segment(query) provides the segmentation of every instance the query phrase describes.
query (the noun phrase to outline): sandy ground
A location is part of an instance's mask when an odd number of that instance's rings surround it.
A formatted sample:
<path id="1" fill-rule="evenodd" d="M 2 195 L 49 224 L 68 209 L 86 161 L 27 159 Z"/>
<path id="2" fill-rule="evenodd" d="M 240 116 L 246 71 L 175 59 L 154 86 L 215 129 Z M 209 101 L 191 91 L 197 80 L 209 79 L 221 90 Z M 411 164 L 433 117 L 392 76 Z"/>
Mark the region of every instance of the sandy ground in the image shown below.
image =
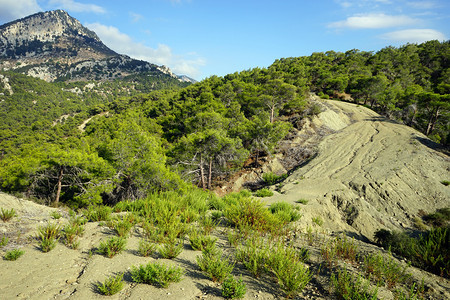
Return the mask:
<path id="1" fill-rule="evenodd" d="M 449 179 L 449 160 L 447 156 L 430 148 L 430 143 L 417 131 L 382 118 L 375 113 L 363 107 L 341 102 L 328 101 L 321 104 L 328 108 L 314 121 L 316 127 L 326 126 L 332 133 L 324 137 L 318 147 L 318 156 L 292 174 L 272 197 L 264 199 L 268 203 L 281 200 L 291 202 L 301 199 L 308 199 L 308 204 L 301 206 L 302 217 L 296 226 L 301 234 L 305 234 L 307 226 L 313 226 L 317 242 L 311 249 L 310 268 L 315 269 L 320 262 L 320 247 L 336 232 L 352 233 L 363 240 L 371 239 L 374 230 L 382 227 L 393 228 L 410 227 L 412 218 L 422 209 L 427 212 L 450 205 L 450 187 L 446 187 L 439 182 Z M 0 299 L 223 299 L 220 294 L 220 286 L 214 283 L 201 273 L 196 263 L 196 257 L 201 253 L 193 250 L 185 239 L 183 252 L 173 260 L 162 259 L 158 255 L 148 258 L 140 256 L 137 251 L 142 229 L 136 226 L 127 242 L 127 250 L 112 258 L 107 258 L 94 252 L 101 241 L 115 235 L 110 229 L 97 222 L 87 222 L 85 233 L 80 239 L 80 249 L 73 250 L 60 243 L 49 253 L 40 252 L 36 237 L 37 227 L 53 221 L 62 225 L 68 222 L 67 211 L 48 207 L 0 193 L 0 208 L 14 208 L 18 216 L 5 223 L 0 221 L 0 236 L 7 236 L 10 241 L 7 246 L 0 249 L 0 255 L 13 248 L 22 248 L 26 253 L 16 261 L 0 260 Z M 157 260 L 185 268 L 186 272 L 181 282 L 172 284 L 167 289 L 157 288 L 149 285 L 132 283 L 129 273 L 130 267 Z M 237 263 L 234 275 L 242 274 L 248 290 L 245 299 L 282 299 L 281 295 L 272 279 L 268 278 L 255 279 Z M 431 294 L 427 299 L 450 299 L 450 281 L 411 267 L 409 271 L 418 282 L 423 278 Z M 117 273 L 124 273 L 125 287 L 120 293 L 109 297 L 100 295 L 94 287 L 97 282 Z M 329 293 L 326 277 L 316 276 L 297 299 L 334 299 Z M 225 229 L 219 227 L 213 234 L 219 238 L 218 244 L 231 256 L 233 249 L 228 246 Z M 382 251 L 377 246 L 357 241 L 362 251 L 369 252 Z M 381 290 L 379 294 L 382 299 L 392 299 L 392 292 Z M 325 222 L 320 228 L 311 221 L 313 217 L 321 217 Z M 49 214 L 56 209 L 64 216 L 56 221 Z M 297 245 L 308 247 L 305 239 L 300 238 Z"/>

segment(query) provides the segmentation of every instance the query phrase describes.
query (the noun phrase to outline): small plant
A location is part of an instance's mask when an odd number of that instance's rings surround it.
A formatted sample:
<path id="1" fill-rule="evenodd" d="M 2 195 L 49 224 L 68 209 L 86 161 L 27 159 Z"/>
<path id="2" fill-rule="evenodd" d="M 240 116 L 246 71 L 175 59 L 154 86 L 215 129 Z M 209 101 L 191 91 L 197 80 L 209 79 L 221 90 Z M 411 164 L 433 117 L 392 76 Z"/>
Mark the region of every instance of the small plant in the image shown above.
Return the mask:
<path id="1" fill-rule="evenodd" d="M 301 293 L 312 277 L 310 272 L 303 262 L 305 260 L 309 257 L 308 252 L 303 250 L 298 252 L 291 246 L 285 247 L 279 244 L 273 247 L 269 253 L 269 265 L 272 272 L 277 279 L 280 287 L 285 293 L 286 297 L 290 298 Z"/>
<path id="2" fill-rule="evenodd" d="M 87 209 L 86 216 L 89 220 L 93 222 L 104 221 L 108 221 L 111 217 L 112 210 L 110 207 L 106 206 L 99 206 L 93 207 L 95 206 L 91 206 Z"/>
<path id="3" fill-rule="evenodd" d="M 305 205 L 308 204 L 309 201 L 305 199 L 300 199 L 298 200 L 297 200 L 294 202 Z"/>
<path id="4" fill-rule="evenodd" d="M 286 202 L 276 202 L 272 204 L 271 204 L 269 208 L 272 214 L 276 215 L 279 219 L 285 223 L 294 222 L 300 219 L 301 216 L 297 209 L 292 205 Z"/>
<path id="5" fill-rule="evenodd" d="M 331 276 L 331 281 L 334 288 L 335 293 L 339 299 L 377 299 L 377 289 L 369 291 L 369 282 L 364 283 L 364 280 L 359 276 L 353 276 L 345 269 L 338 271 L 337 275 L 333 273 Z"/>
<path id="6" fill-rule="evenodd" d="M 150 256 L 155 252 L 156 248 L 156 244 L 153 243 L 153 242 L 143 239 L 139 241 L 139 244 L 138 251 L 140 255 L 146 257 Z"/>
<path id="7" fill-rule="evenodd" d="M 256 191 L 254 194 L 256 197 L 269 197 L 273 196 L 273 192 L 270 190 L 266 188 L 262 188 L 262 189 Z"/>
<path id="8" fill-rule="evenodd" d="M 273 172 L 263 173 L 262 177 L 264 181 L 267 185 L 274 185 L 274 184 L 279 182 L 287 178 L 287 174 L 286 174 L 279 176 L 273 173 Z"/>
<path id="9" fill-rule="evenodd" d="M 56 211 L 52 211 L 50 214 L 50 216 L 54 219 L 60 219 L 62 216 L 60 212 Z"/>
<path id="10" fill-rule="evenodd" d="M 182 240 L 177 241 L 177 239 L 170 239 L 172 240 L 167 240 L 161 247 L 160 245 L 159 251 L 162 257 L 168 259 L 172 259 L 178 256 L 182 251 L 184 246 Z"/>
<path id="11" fill-rule="evenodd" d="M 64 241 L 66 245 L 67 246 L 73 249 L 77 249 L 79 246 L 79 241 L 77 241 L 78 237 L 78 233 L 80 232 L 80 226 L 71 224 L 66 224 L 68 225 L 64 226 L 63 231 Z"/>
<path id="12" fill-rule="evenodd" d="M 319 216 L 315 217 L 313 217 L 312 220 L 314 223 L 321 227 L 322 226 L 324 222 L 322 218 Z"/>
<path id="13" fill-rule="evenodd" d="M 190 234 L 189 235 L 189 240 L 191 247 L 195 250 L 202 251 L 214 247 L 217 240 L 217 238 L 213 238 L 210 236 L 204 235 L 199 232 L 196 230 L 192 230 Z"/>
<path id="14" fill-rule="evenodd" d="M 239 242 L 242 238 L 240 234 L 239 233 L 234 231 L 235 230 L 232 230 L 227 233 L 227 238 L 230 245 L 230 246 L 237 247 L 237 246 Z"/>
<path id="15" fill-rule="evenodd" d="M 336 254 L 337 256 L 342 258 L 351 262 L 356 262 L 357 260 L 357 247 L 355 244 L 353 239 L 349 240 L 348 241 L 347 236 L 343 235 L 338 237 L 335 240 L 334 246 L 336 250 Z"/>
<path id="16" fill-rule="evenodd" d="M 3 247 L 7 245 L 9 241 L 9 239 L 5 236 L 3 236 L 0 242 L 0 247 Z"/>
<path id="17" fill-rule="evenodd" d="M 56 224 L 52 224 L 50 223 L 45 226 L 42 226 L 38 227 L 38 237 L 40 238 L 41 242 L 41 250 L 44 252 L 48 252 L 52 250 L 56 245 L 56 242 L 59 238 L 61 230 L 59 226 Z"/>
<path id="18" fill-rule="evenodd" d="M 9 221 L 11 219 L 16 216 L 16 213 L 14 209 L 12 208 L 9 210 L 1 208 L 0 218 L 5 222 Z"/>
<path id="19" fill-rule="evenodd" d="M 99 282 L 96 286 L 99 292 L 104 295 L 113 295 L 121 291 L 123 287 L 123 275 L 122 273 L 115 276 L 111 276 L 106 279 L 103 283 Z"/>
<path id="20" fill-rule="evenodd" d="M 214 248 L 209 251 L 203 251 L 201 256 L 197 256 L 197 262 L 201 270 L 210 277 L 212 281 L 217 282 L 223 282 L 231 273 L 234 267 L 234 264 L 229 262 L 228 259 L 222 258 L 222 251 L 217 248 Z"/>
<path id="21" fill-rule="evenodd" d="M 243 298 L 246 292 L 246 287 L 241 276 L 238 280 L 234 278 L 234 277 L 230 275 L 223 283 L 222 286 L 222 296 L 227 299 L 239 299 Z"/>
<path id="22" fill-rule="evenodd" d="M 268 250 L 263 245 L 263 239 L 250 239 L 245 246 L 241 246 L 237 248 L 236 253 L 236 259 L 244 264 L 247 270 L 249 270 L 256 279 L 267 269 L 268 254 Z"/>
<path id="23" fill-rule="evenodd" d="M 125 249 L 126 243 L 126 239 L 119 237 L 113 237 L 99 244 L 101 245 L 98 248 L 98 253 L 102 254 L 109 258 L 111 258 L 116 255 L 120 253 Z"/>
<path id="24" fill-rule="evenodd" d="M 449 186 L 450 185 L 450 181 L 448 180 L 441 180 L 443 181 L 439 182 L 445 186 Z"/>
<path id="25" fill-rule="evenodd" d="M 131 272 L 131 276 L 133 281 L 139 283 L 144 283 L 154 285 L 160 287 L 167 288 L 171 282 L 180 282 L 181 278 L 184 273 L 184 269 L 180 268 L 181 267 L 169 266 L 156 262 L 154 263 L 149 263 L 146 265 L 141 265 L 138 267 L 132 266 Z"/>
<path id="26" fill-rule="evenodd" d="M 14 261 L 16 260 L 25 253 L 23 250 L 19 249 L 12 249 L 14 250 L 7 251 L 4 257 L 4 259 L 10 261 Z"/>
<path id="27" fill-rule="evenodd" d="M 217 227 L 218 223 L 218 221 L 213 220 L 213 218 L 204 216 L 206 217 L 201 218 L 199 222 L 203 229 L 204 234 L 209 234 Z"/>
<path id="28" fill-rule="evenodd" d="M 127 237 L 130 232 L 130 231 L 134 224 L 127 219 L 125 218 L 122 220 L 115 220 L 112 225 L 114 230 L 119 237 Z"/>
<path id="29" fill-rule="evenodd" d="M 407 266 L 401 267 L 400 264 L 395 262 L 392 258 L 386 259 L 377 253 L 376 255 L 369 255 L 364 258 L 364 262 L 363 267 L 367 277 L 371 279 L 376 281 L 377 285 L 380 284 L 387 284 L 387 287 L 390 289 L 394 288 L 398 283 L 404 283 L 410 278 L 410 274 L 406 273 Z"/>
<path id="30" fill-rule="evenodd" d="M 307 227 L 306 235 L 308 243 L 308 245 L 312 246 L 314 242 L 314 239 L 313 228 L 310 226 Z"/>

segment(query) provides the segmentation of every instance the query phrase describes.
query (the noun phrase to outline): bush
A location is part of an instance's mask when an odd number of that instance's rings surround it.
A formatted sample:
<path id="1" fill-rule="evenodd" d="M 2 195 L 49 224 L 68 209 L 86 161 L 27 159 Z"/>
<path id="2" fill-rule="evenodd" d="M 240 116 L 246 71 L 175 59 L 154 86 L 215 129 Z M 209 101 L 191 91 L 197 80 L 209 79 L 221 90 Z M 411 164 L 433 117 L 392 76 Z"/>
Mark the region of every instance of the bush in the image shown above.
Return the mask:
<path id="1" fill-rule="evenodd" d="M 12 208 L 9 210 L 1 208 L 0 217 L 3 221 L 3 222 L 7 222 L 8 221 L 17 215 L 14 209 Z"/>
<path id="2" fill-rule="evenodd" d="M 379 284 L 386 284 L 389 289 L 395 287 L 397 283 L 404 283 L 410 278 L 410 274 L 406 273 L 407 266 L 401 267 L 400 264 L 395 262 L 392 258 L 386 259 L 379 254 L 367 255 L 369 256 L 364 257 L 363 269 L 368 277 L 376 282 L 378 287 Z"/>
<path id="3" fill-rule="evenodd" d="M 425 215 L 423 218 L 427 223 L 432 225 L 436 227 L 443 227 L 449 224 L 450 220 L 450 208 L 446 207 L 448 208 L 443 208 L 436 210 L 436 212 L 432 214 Z"/>
<path id="4" fill-rule="evenodd" d="M 162 257 L 168 259 L 172 259 L 176 257 L 182 252 L 183 248 L 184 245 L 182 240 L 178 240 L 178 241 L 175 239 L 171 240 L 167 240 L 161 247 L 160 245 L 159 251 Z"/>
<path id="5" fill-rule="evenodd" d="M 268 249 L 263 245 L 264 241 L 261 239 L 251 239 L 243 246 L 238 247 L 236 251 L 236 259 L 241 262 L 242 262 L 246 269 L 250 271 L 255 278 L 257 278 L 267 269 L 268 261 Z"/>
<path id="6" fill-rule="evenodd" d="M 125 216 L 123 220 L 118 219 L 113 221 L 112 226 L 114 230 L 119 237 L 127 237 L 130 232 L 132 227 L 134 226 L 133 221 L 131 221 L 127 218 Z"/>
<path id="7" fill-rule="evenodd" d="M 6 246 L 8 244 L 9 240 L 10 239 L 5 236 L 3 236 L 0 242 L 0 247 Z"/>
<path id="8" fill-rule="evenodd" d="M 112 210 L 110 207 L 106 206 L 89 206 L 86 212 L 86 216 L 89 220 L 93 222 L 104 221 L 108 221 L 111 217 Z"/>
<path id="9" fill-rule="evenodd" d="M 52 211 L 50 214 L 50 216 L 54 219 L 60 219 L 62 216 L 60 212 L 56 211 Z"/>
<path id="10" fill-rule="evenodd" d="M 292 246 L 285 247 L 281 244 L 278 244 L 269 251 L 268 266 L 277 279 L 279 286 L 285 293 L 287 298 L 290 298 L 300 293 L 311 279 L 312 275 L 308 269 L 303 263 L 309 256 L 308 252 L 303 250 L 300 252 L 296 251 Z"/>
<path id="11" fill-rule="evenodd" d="M 126 243 L 126 239 L 119 237 L 113 237 L 99 244 L 101 245 L 98 248 L 98 253 L 102 254 L 109 258 L 111 258 L 116 255 L 120 253 L 125 249 Z"/>
<path id="12" fill-rule="evenodd" d="M 222 251 L 215 247 L 209 251 L 203 251 L 202 256 L 197 256 L 197 262 L 201 270 L 210 277 L 212 281 L 217 282 L 223 282 L 231 273 L 235 265 L 231 263 L 226 259 L 222 257 Z"/>
<path id="13" fill-rule="evenodd" d="M 171 282 L 179 282 L 184 272 L 183 268 L 173 266 L 169 267 L 160 263 L 156 262 L 154 263 L 149 263 L 146 265 L 140 265 L 138 269 L 138 267 L 132 266 L 131 272 L 131 276 L 133 281 L 139 283 L 144 283 L 153 285 L 164 288 L 168 287 Z"/>
<path id="14" fill-rule="evenodd" d="M 279 182 L 280 181 L 284 180 L 287 176 L 287 174 L 286 174 L 279 176 L 271 172 L 270 172 L 262 174 L 262 177 L 264 181 L 267 185 L 273 185 Z"/>
<path id="15" fill-rule="evenodd" d="M 56 241 L 59 239 L 61 230 L 59 226 L 56 224 L 52 224 L 50 223 L 45 226 L 42 226 L 38 227 L 38 237 L 41 241 L 40 246 L 41 244 L 41 250 L 44 252 L 48 252 L 52 250 L 56 245 Z"/>
<path id="16" fill-rule="evenodd" d="M 269 197 L 273 196 L 273 192 L 270 190 L 266 188 L 262 188 L 264 189 L 257 190 L 254 194 L 256 197 Z"/>
<path id="17" fill-rule="evenodd" d="M 23 250 L 17 249 L 12 249 L 14 250 L 7 251 L 4 257 L 4 259 L 10 261 L 14 261 L 16 260 L 25 253 Z"/>
<path id="18" fill-rule="evenodd" d="M 413 265 L 441 276 L 449 278 L 450 274 L 450 228 L 434 228 L 414 238 L 409 236 L 405 233 L 401 232 L 391 232 L 382 229 L 375 232 L 375 239 L 379 244 L 387 249 L 410 260 Z"/>
<path id="19" fill-rule="evenodd" d="M 286 202 L 277 202 L 270 205 L 269 210 L 270 210 L 272 214 L 276 215 L 279 219 L 285 223 L 294 222 L 300 219 L 301 215 L 296 208 L 292 205 Z"/>
<path id="20" fill-rule="evenodd" d="M 190 234 L 189 235 L 189 239 L 191 247 L 195 250 L 201 251 L 213 248 L 214 247 L 217 240 L 217 238 L 213 238 L 209 235 L 205 235 L 196 230 L 192 230 Z"/>
<path id="21" fill-rule="evenodd" d="M 153 242 L 143 239 L 144 240 L 140 240 L 138 250 L 139 254 L 144 257 L 147 257 L 152 255 L 156 249 L 156 244 L 153 243 Z"/>
<path id="22" fill-rule="evenodd" d="M 123 286 L 123 274 L 120 274 L 116 276 L 112 276 L 108 277 L 102 284 L 101 282 L 97 283 L 97 288 L 100 293 L 104 295 L 113 295 L 117 293 L 122 290 Z"/>
<path id="23" fill-rule="evenodd" d="M 377 299 L 377 290 L 375 289 L 369 292 L 369 283 L 364 283 L 363 279 L 359 276 L 353 276 L 345 269 L 339 270 L 337 275 L 333 273 L 331 276 L 331 280 L 336 296 L 340 299 Z"/>
<path id="24" fill-rule="evenodd" d="M 236 279 L 232 276 L 228 276 L 228 278 L 223 282 L 222 287 L 222 296 L 227 299 L 239 299 L 243 298 L 246 292 L 246 287 L 241 276 L 238 281 L 237 279 Z"/>
<path id="25" fill-rule="evenodd" d="M 247 197 L 237 199 L 236 203 L 234 203 L 228 206 L 224 214 L 227 220 L 241 230 L 252 229 L 261 232 L 265 232 L 269 231 L 275 233 L 280 232 L 284 224 L 269 211 L 260 200 Z"/>

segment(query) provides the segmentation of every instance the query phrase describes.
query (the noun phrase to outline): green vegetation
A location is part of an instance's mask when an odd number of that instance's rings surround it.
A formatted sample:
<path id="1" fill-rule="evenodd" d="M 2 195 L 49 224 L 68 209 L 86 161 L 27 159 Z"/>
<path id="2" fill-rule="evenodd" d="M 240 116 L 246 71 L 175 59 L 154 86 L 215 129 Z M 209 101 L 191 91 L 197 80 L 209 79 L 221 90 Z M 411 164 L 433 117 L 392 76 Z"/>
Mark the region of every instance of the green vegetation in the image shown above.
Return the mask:
<path id="1" fill-rule="evenodd" d="M 53 223 L 50 223 L 45 226 L 39 226 L 38 229 L 38 237 L 41 241 L 40 244 L 42 252 L 48 252 L 52 250 L 56 245 L 56 242 L 59 238 L 61 233 L 61 229 L 57 224 Z"/>
<path id="2" fill-rule="evenodd" d="M 350 274 L 346 269 L 340 269 L 337 274 L 332 274 L 331 279 L 332 283 L 334 287 L 334 292 L 338 299 L 377 299 L 377 293 L 378 293 L 376 289 L 371 290 L 369 287 L 369 283 L 364 281 L 364 279 L 359 276 Z"/>
<path id="3" fill-rule="evenodd" d="M 207 250 L 202 251 L 202 255 L 197 257 L 197 261 L 199 268 L 215 282 L 223 282 L 231 273 L 235 265 L 227 260 L 229 259 L 223 257 L 222 250 L 215 247 L 212 248 Z"/>
<path id="4" fill-rule="evenodd" d="M 121 237 L 112 237 L 105 241 L 101 242 L 98 248 L 98 253 L 102 254 L 107 257 L 111 258 L 120 253 L 125 249 L 126 243 L 126 239 L 125 239 Z"/>
<path id="5" fill-rule="evenodd" d="M 155 252 L 156 248 L 156 244 L 152 242 L 145 239 L 141 239 L 139 243 L 138 251 L 141 256 L 146 257 L 150 256 Z"/>
<path id="6" fill-rule="evenodd" d="M 119 274 L 117 275 L 108 277 L 104 282 L 100 282 L 96 284 L 97 289 L 101 294 L 106 295 L 113 295 L 121 291 L 123 287 L 123 274 Z"/>
<path id="7" fill-rule="evenodd" d="M 236 280 L 233 276 L 229 276 L 222 284 L 222 296 L 227 299 L 240 299 L 244 297 L 246 292 L 246 288 L 245 284 L 242 279 L 242 277 Z"/>
<path id="8" fill-rule="evenodd" d="M 16 260 L 26 252 L 20 249 L 12 249 L 14 250 L 7 251 L 5 255 L 4 254 L 4 259 L 10 261 L 14 261 Z"/>
<path id="9" fill-rule="evenodd" d="M 266 188 L 263 188 L 258 190 L 253 194 L 257 197 L 269 197 L 273 196 L 273 192 L 270 190 Z"/>
<path id="10" fill-rule="evenodd" d="M 8 221 L 17 215 L 14 209 L 12 207 L 10 210 L 2 208 L 1 207 L 0 217 L 4 223 Z"/>
<path id="11" fill-rule="evenodd" d="M 2 238 L 0 242 L 0 247 L 3 247 L 7 245 L 9 241 L 9 238 L 5 237 L 7 236 L 2 236 Z"/>
<path id="12" fill-rule="evenodd" d="M 131 272 L 131 276 L 134 282 L 150 284 L 159 287 L 167 288 L 171 282 L 179 282 L 184 272 L 183 268 L 172 266 L 168 266 L 158 262 L 153 263 L 149 263 L 146 265 L 141 265 L 138 267 L 132 266 Z"/>

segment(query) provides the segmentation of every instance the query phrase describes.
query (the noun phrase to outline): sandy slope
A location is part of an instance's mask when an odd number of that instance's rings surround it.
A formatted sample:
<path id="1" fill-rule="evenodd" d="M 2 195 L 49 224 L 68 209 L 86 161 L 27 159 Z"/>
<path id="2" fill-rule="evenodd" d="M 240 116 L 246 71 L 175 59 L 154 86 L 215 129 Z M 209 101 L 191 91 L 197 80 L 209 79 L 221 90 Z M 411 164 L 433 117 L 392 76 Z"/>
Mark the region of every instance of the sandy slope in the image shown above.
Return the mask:
<path id="1" fill-rule="evenodd" d="M 389 228 L 410 227 L 413 216 L 417 216 L 420 210 L 430 213 L 439 208 L 450 206 L 450 189 L 439 182 L 450 178 L 450 161 L 448 156 L 432 149 L 433 143 L 416 130 L 384 118 L 367 108 L 353 104 L 336 101 L 328 101 L 323 104 L 329 109 L 319 116 L 321 124 L 337 131 L 325 137 L 318 147 L 318 155 L 307 164 L 294 172 L 286 181 L 281 193 L 274 196 L 268 202 L 281 200 L 293 202 L 301 198 L 308 199 L 310 203 L 303 209 L 304 215 L 303 222 L 310 222 L 312 217 L 321 216 L 325 222 L 325 226 L 335 230 L 355 232 L 371 239 L 375 230 L 385 227 Z"/>

